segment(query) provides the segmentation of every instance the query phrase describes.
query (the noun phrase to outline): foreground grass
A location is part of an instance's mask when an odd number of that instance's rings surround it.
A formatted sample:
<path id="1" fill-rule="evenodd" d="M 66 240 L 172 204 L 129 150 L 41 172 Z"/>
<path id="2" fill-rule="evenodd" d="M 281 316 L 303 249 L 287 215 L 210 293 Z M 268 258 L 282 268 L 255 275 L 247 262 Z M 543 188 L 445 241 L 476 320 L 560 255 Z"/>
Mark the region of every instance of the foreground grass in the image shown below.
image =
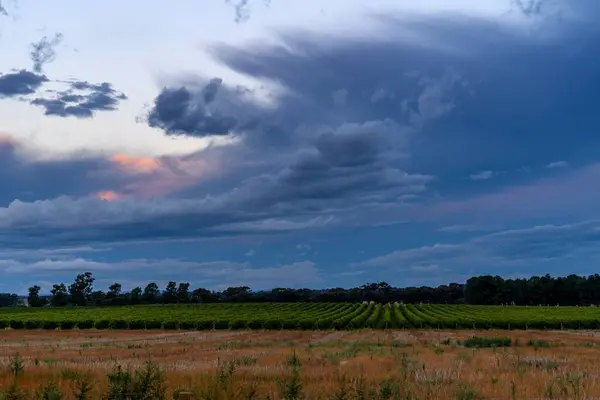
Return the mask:
<path id="1" fill-rule="evenodd" d="M 107 331 L 5 331 L 0 334 L 0 385 L 4 399 L 181 399 L 181 393 L 191 393 L 191 399 L 503 399 L 546 398 L 581 399 L 600 396 L 600 366 L 596 361 L 600 352 L 600 337 L 592 332 L 550 331 L 364 331 L 343 332 L 271 331 L 162 332 L 134 331 L 111 332 Z"/>

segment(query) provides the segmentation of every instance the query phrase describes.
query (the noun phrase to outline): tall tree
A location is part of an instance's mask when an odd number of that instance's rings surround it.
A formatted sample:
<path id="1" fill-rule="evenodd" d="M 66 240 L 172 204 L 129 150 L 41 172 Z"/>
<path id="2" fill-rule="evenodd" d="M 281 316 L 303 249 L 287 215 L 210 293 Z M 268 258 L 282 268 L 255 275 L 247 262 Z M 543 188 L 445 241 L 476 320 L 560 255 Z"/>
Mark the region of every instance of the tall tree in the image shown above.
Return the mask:
<path id="1" fill-rule="evenodd" d="M 93 291 L 93 283 L 95 280 L 91 272 L 85 272 L 85 273 L 77 275 L 73 283 L 69 287 L 69 292 L 71 303 L 74 305 L 83 306 L 87 305 L 91 294 Z"/>
<path id="2" fill-rule="evenodd" d="M 41 287 L 37 285 L 34 285 L 28 289 L 28 302 L 29 306 L 34 307 L 40 307 L 45 305 L 46 304 L 46 300 L 41 297 L 40 294 Z"/>
<path id="3" fill-rule="evenodd" d="M 0 293 L 0 307 L 13 307 L 17 305 L 19 298 L 20 297 L 16 294 L 12 293 Z"/>
<path id="4" fill-rule="evenodd" d="M 144 288 L 143 295 L 143 301 L 150 304 L 155 303 L 157 302 L 160 296 L 160 291 L 158 286 L 155 282 L 151 282 Z"/>
<path id="5" fill-rule="evenodd" d="M 114 305 L 121 304 L 120 298 L 122 290 L 122 285 L 119 283 L 115 282 L 109 286 L 109 290 L 106 294 L 106 298 L 109 303 L 109 304 Z"/>
<path id="6" fill-rule="evenodd" d="M 163 302 L 167 304 L 173 303 L 177 302 L 177 283 L 173 281 L 169 281 L 167 285 L 163 294 Z"/>
<path id="7" fill-rule="evenodd" d="M 64 283 L 54 284 L 51 293 L 51 298 L 50 302 L 52 306 L 66 306 L 69 302 L 69 296 L 67 292 L 67 289 Z"/>
<path id="8" fill-rule="evenodd" d="M 132 289 L 130 295 L 130 303 L 134 305 L 138 304 L 141 302 L 142 298 L 142 288 L 140 287 L 136 287 Z"/>
<path id="9" fill-rule="evenodd" d="M 182 283 L 184 282 L 180 283 L 177 289 L 177 301 L 181 303 L 186 303 L 190 301 L 190 295 L 189 290 L 190 284 L 188 283 Z"/>
<path id="10" fill-rule="evenodd" d="M 204 288 L 197 288 L 192 291 L 192 301 L 198 303 L 207 303 L 214 302 L 218 300 L 218 294 L 216 294 Z"/>

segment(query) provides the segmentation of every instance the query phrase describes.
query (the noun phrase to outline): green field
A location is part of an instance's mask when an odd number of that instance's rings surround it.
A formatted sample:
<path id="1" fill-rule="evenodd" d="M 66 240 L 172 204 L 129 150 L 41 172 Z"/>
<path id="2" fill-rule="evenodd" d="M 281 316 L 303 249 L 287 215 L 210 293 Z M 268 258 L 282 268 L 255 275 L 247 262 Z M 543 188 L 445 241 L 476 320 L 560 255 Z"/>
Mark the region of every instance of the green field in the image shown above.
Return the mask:
<path id="1" fill-rule="evenodd" d="M 183 329 L 205 330 L 214 329 L 351 329 L 370 328 L 379 329 L 432 328 L 473 329 L 491 328 L 503 329 L 600 329 L 600 307 L 541 307 L 507 306 L 441 305 L 350 303 L 224 303 L 218 304 L 186 305 L 149 305 L 114 307 L 52 308 L 0 308 L 0 328 L 25 329 Z"/>

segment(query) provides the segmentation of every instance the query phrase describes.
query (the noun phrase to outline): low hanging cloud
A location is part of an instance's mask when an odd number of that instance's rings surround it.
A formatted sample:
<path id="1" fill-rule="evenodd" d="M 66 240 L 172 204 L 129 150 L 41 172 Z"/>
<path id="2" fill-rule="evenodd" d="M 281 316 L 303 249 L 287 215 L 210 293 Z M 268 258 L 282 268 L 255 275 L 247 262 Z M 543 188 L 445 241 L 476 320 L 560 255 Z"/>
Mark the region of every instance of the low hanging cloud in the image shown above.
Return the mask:
<path id="1" fill-rule="evenodd" d="M 306 261 L 280 265 L 257 266 L 246 262 L 225 261 L 199 262 L 171 259 L 129 259 L 111 262 L 101 261 L 78 257 L 56 259 L 51 256 L 38 260 L 0 259 L 0 276 L 15 278 L 22 276 L 35 276 L 37 280 L 49 281 L 53 283 L 70 282 L 75 274 L 85 271 L 91 271 L 96 278 L 96 286 L 100 288 L 103 281 L 107 285 L 113 283 L 115 271 L 119 272 L 119 281 L 127 291 L 136 286 L 143 287 L 153 281 L 164 287 L 168 280 L 172 280 L 173 274 L 185 273 L 185 281 L 190 283 L 192 287 L 202 287 L 214 290 L 222 290 L 228 287 L 246 285 L 255 290 L 269 289 L 281 286 L 284 281 L 285 286 L 295 288 L 322 286 L 324 280 L 321 272 L 312 261 Z M 41 289 L 49 292 L 51 283 Z M 138 278 L 143 270 L 145 281 Z"/>
<path id="2" fill-rule="evenodd" d="M 358 263 L 356 267 L 371 268 L 379 267 L 402 270 L 416 267 L 436 265 L 441 268 L 466 271 L 471 270 L 475 273 L 486 273 L 482 268 L 502 267 L 519 269 L 575 257 L 579 255 L 600 255 L 600 221 L 594 220 L 562 225 L 543 225 L 520 229 L 500 231 L 476 237 L 461 243 L 446 244 L 442 243 L 426 246 L 396 251 Z"/>
<path id="3" fill-rule="evenodd" d="M 56 33 L 53 37 L 49 38 L 46 36 L 42 37 L 38 42 L 35 42 L 30 45 L 31 49 L 30 56 L 33 63 L 33 71 L 37 73 L 41 73 L 44 65 L 54 61 L 56 54 L 55 48 L 62 42 L 63 38 L 62 33 Z"/>

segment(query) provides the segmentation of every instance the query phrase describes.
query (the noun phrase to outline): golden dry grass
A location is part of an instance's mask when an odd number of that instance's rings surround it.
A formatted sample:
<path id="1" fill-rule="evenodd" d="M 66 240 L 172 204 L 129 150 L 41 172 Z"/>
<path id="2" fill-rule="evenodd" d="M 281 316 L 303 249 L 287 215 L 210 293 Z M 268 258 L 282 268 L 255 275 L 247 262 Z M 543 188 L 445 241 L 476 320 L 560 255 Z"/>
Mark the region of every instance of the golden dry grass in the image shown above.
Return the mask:
<path id="1" fill-rule="evenodd" d="M 430 330 L 329 332 L 257 331 L 176 332 L 120 331 L 7 331 L 0 332 L 0 385 L 7 388 L 13 381 L 8 361 L 18 353 L 24 360 L 24 372 L 18 379 L 20 387 L 31 391 L 41 383 L 54 379 L 68 397 L 75 373 L 90 372 L 95 382 L 95 398 L 99 398 L 107 383 L 106 373 L 118 362 L 125 367 L 140 368 L 150 359 L 164 370 L 169 391 L 184 387 L 195 391 L 213 385 L 220 366 L 232 361 L 236 366 L 228 396 L 238 398 L 249 398 L 247 388 L 254 387 L 260 396 L 270 395 L 272 399 L 282 398 L 276 379 L 290 380 L 291 372 L 288 359 L 295 353 L 301 361 L 300 374 L 303 391 L 307 399 L 332 399 L 345 385 L 348 399 L 356 398 L 356 388 L 362 378 L 365 388 L 378 388 L 387 379 L 406 398 L 425 399 L 464 399 L 479 398 L 512 399 L 557 398 L 580 399 L 600 398 L 600 333 L 592 332 L 552 331 L 438 331 Z M 466 348 L 456 342 L 474 335 L 488 337 L 511 337 L 512 347 L 475 349 Z M 537 346 L 527 345 L 531 341 L 537 341 Z"/>

